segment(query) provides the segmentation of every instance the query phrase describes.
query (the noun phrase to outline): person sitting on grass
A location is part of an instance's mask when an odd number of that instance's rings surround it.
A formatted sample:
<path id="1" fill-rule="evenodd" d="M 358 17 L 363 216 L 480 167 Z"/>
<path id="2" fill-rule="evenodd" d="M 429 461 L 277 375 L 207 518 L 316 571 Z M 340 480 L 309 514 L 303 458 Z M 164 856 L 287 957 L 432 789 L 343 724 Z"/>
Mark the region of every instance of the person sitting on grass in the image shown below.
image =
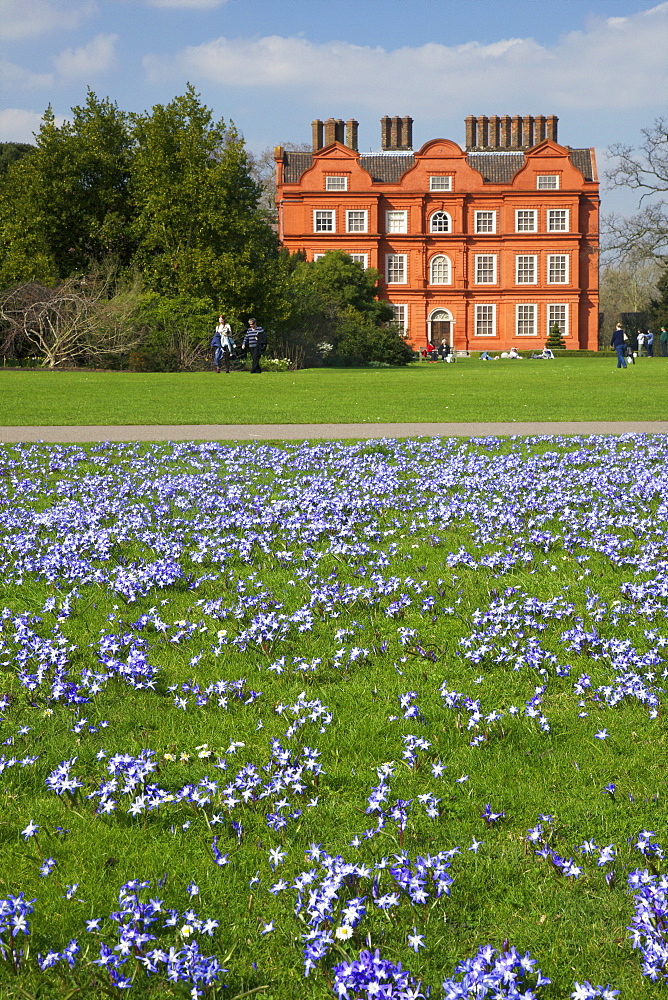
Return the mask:
<path id="1" fill-rule="evenodd" d="M 513 346 L 508 353 L 508 357 L 512 359 L 522 359 L 522 358 L 516 347 Z"/>

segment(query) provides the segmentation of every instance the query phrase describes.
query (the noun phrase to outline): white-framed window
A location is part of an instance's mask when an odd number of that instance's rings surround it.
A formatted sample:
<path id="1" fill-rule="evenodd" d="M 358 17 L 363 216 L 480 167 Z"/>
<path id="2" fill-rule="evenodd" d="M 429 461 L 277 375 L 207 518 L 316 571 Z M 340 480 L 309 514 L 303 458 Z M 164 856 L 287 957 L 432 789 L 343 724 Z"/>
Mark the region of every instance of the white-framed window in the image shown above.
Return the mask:
<path id="1" fill-rule="evenodd" d="M 569 232 L 569 209 L 554 209 L 547 212 L 547 228 L 548 232 Z"/>
<path id="2" fill-rule="evenodd" d="M 537 281 L 537 255 L 516 255 L 516 284 L 535 284 Z"/>
<path id="3" fill-rule="evenodd" d="M 475 284 L 495 284 L 497 281 L 497 254 L 476 254 L 474 263 L 475 279 Z"/>
<path id="4" fill-rule="evenodd" d="M 396 304 L 392 303 L 391 305 L 394 313 L 394 318 L 392 322 L 405 336 L 408 329 L 408 306 L 405 304 Z"/>
<path id="5" fill-rule="evenodd" d="M 551 284 L 568 282 L 568 254 L 552 254 L 548 255 L 547 268 L 547 281 Z"/>
<path id="6" fill-rule="evenodd" d="M 546 174 L 544 175 L 537 175 L 537 190 L 559 190 L 559 175 L 551 174 Z"/>
<path id="7" fill-rule="evenodd" d="M 364 270 L 368 268 L 368 253 L 351 252 L 347 252 L 352 259 L 352 260 L 361 265 Z"/>
<path id="8" fill-rule="evenodd" d="M 537 232 L 537 210 L 528 209 L 516 210 L 516 232 Z"/>
<path id="9" fill-rule="evenodd" d="M 569 318 L 569 311 L 568 304 L 548 304 L 547 309 L 547 329 L 548 335 L 556 323 L 559 327 L 560 332 L 564 337 L 568 336 Z"/>
<path id="10" fill-rule="evenodd" d="M 430 191 L 453 191 L 452 182 L 452 176 L 448 175 L 431 175 L 429 179 L 430 181 Z"/>
<path id="11" fill-rule="evenodd" d="M 314 210 L 313 216 L 314 220 L 314 232 L 335 232 L 335 210 Z"/>
<path id="12" fill-rule="evenodd" d="M 430 216 L 430 231 L 433 233 L 450 233 L 452 230 L 452 222 L 451 217 L 446 211 L 437 211 Z"/>
<path id="13" fill-rule="evenodd" d="M 331 176 L 327 176 L 325 180 L 325 191 L 348 191 L 348 177 L 344 175 L 333 175 Z"/>
<path id="14" fill-rule="evenodd" d="M 386 233 L 408 233 L 408 214 L 406 210 L 390 210 L 386 212 Z"/>
<path id="15" fill-rule="evenodd" d="M 496 211 L 492 210 L 486 210 L 482 211 L 475 211 L 474 216 L 474 229 L 476 234 L 496 233 Z"/>
<path id="16" fill-rule="evenodd" d="M 474 330 L 475 336 L 493 337 L 496 336 L 496 304 L 476 304 L 475 309 L 475 325 Z"/>
<path id="17" fill-rule="evenodd" d="M 367 210 L 346 210 L 346 232 L 350 233 L 355 232 L 366 233 L 368 230 L 368 214 Z"/>
<path id="18" fill-rule="evenodd" d="M 317 261 L 321 259 L 325 256 L 325 252 L 321 252 L 317 252 L 313 254 L 313 262 Z"/>
<path id="19" fill-rule="evenodd" d="M 407 280 L 407 254 L 397 254 L 393 253 L 386 255 L 386 282 L 389 284 L 406 284 Z"/>
<path id="20" fill-rule="evenodd" d="M 430 284 L 451 284 L 452 278 L 452 268 L 450 259 L 444 255 L 437 255 L 432 258 L 430 262 Z"/>
<path id="21" fill-rule="evenodd" d="M 537 308 L 536 304 L 516 304 L 516 336 L 537 336 L 537 325 L 536 320 Z"/>

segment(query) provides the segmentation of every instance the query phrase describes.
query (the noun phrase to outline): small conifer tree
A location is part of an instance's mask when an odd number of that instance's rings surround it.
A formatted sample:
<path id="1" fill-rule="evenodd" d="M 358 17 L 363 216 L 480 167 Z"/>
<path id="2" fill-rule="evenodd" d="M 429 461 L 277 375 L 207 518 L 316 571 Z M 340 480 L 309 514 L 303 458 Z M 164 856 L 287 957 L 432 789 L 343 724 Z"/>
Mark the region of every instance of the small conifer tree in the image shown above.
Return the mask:
<path id="1" fill-rule="evenodd" d="M 552 350 L 565 349 L 566 345 L 559 325 L 556 321 L 550 329 L 546 343 L 546 347 Z"/>

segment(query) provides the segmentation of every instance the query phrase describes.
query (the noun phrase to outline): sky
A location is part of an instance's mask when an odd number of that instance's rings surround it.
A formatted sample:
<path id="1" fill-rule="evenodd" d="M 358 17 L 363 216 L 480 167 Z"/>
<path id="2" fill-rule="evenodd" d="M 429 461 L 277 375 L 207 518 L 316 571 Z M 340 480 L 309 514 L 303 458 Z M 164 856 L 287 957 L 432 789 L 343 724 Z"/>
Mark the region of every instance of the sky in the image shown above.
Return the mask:
<path id="1" fill-rule="evenodd" d="M 607 162 L 606 150 L 615 143 L 639 144 L 642 128 L 668 112 L 668 2 L 652 3 L 647 0 L 243 0 L 0 0 L 0 141 L 31 142 L 46 106 L 51 105 L 58 121 L 66 118 L 71 107 L 85 102 L 87 87 L 127 111 L 141 112 L 183 93 L 189 81 L 218 118 L 234 122 L 254 154 L 281 143 L 310 143 L 312 118 L 358 119 L 360 151 L 380 149 L 380 117 L 411 115 L 415 148 L 438 136 L 464 144 L 464 118 L 470 114 L 557 114 L 560 142 L 568 146 L 595 146 L 602 182 Z M 632 192 L 608 191 L 602 183 L 603 209 L 631 214 L 637 202 Z"/>

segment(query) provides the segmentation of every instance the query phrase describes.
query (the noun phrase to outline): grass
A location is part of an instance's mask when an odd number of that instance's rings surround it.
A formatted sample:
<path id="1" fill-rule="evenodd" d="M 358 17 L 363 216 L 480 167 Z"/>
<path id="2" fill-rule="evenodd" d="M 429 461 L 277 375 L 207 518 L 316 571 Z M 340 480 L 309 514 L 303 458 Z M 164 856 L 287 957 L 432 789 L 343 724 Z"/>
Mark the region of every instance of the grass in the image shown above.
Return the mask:
<path id="1" fill-rule="evenodd" d="M 228 988 L 205 996 L 331 999 L 332 966 L 369 945 L 435 988 L 483 944 L 528 950 L 554 984 L 537 994 L 546 1000 L 565 1000 L 576 982 L 612 983 L 626 997 L 659 998 L 663 988 L 646 980 L 627 936 L 634 906 L 625 879 L 630 870 L 663 864 L 633 849 L 641 829 L 665 838 L 666 721 L 628 693 L 609 704 L 624 672 L 662 700 L 668 605 L 665 594 L 666 445 L 664 439 L 537 439 L 266 446 L 173 445 L 5 446 L 1 466 L 0 695 L 5 694 L 4 756 L 35 763 L 6 765 L 0 777 L 0 899 L 21 890 L 35 901 L 28 952 L 18 972 L 0 961 L 0 998 L 124 996 L 94 962 L 102 939 L 113 945 L 119 887 L 131 879 L 151 880 L 141 898 L 158 897 L 181 915 L 160 946 L 182 948 L 188 907 L 220 926 L 198 937 L 203 954 L 219 956 Z M 272 893 L 272 884 L 321 867 L 304 854 L 313 842 L 351 862 L 371 865 L 405 850 L 411 858 L 453 849 L 451 897 L 376 909 L 370 878 L 342 891 L 330 928 L 341 926 L 343 903 L 363 894 L 369 911 L 350 941 L 341 941 L 306 979 L 302 964 L 304 921 L 295 915 L 296 889 Z M 117 785 L 109 815 L 94 814 L 113 753 L 135 755 L 153 749 L 158 767 L 148 778 L 176 797 L 157 808 L 127 813 L 142 785 L 127 793 Z M 231 805 L 225 788 L 248 761 L 267 782 L 272 738 L 297 758 L 310 747 L 323 771 Z M 146 953 L 147 943 L 136 948 L 123 969 L 132 975 L 131 998 L 186 997 L 185 985 L 146 975 L 134 955 Z M 526 839 L 542 813 L 550 847 L 582 868 L 579 878 L 567 878 Z M 378 816 L 365 811 L 380 766 L 393 761 L 381 832 L 366 839 Z M 205 687 L 220 680 L 246 680 L 244 698 L 200 703 L 184 682 Z M 44 783 L 60 762 L 71 759 L 82 788 L 56 796 Z M 41 973 L 34 960 L 75 938 L 82 949 L 73 971 L 62 961 Z M 123 681 L 122 668 L 143 653 L 157 670 L 151 687 Z M 615 846 L 616 858 L 602 867 L 577 852 L 584 839 Z M 176 793 L 207 776 L 218 783 L 201 805 Z M 387 812 L 397 800 L 411 800 L 405 831 Z M 428 946 L 415 956 L 405 941 L 415 926 Z M 76 688 L 52 688 L 61 662 Z M 417 797 L 430 794 L 440 801 L 432 818 Z M 404 754 L 410 735 L 427 741 L 412 757 Z M 397 887 L 383 866 L 378 894 Z M 230 864 L 213 864 L 213 835 Z M 52 874 L 40 878 L 39 865 L 49 856 L 57 862 Z M 487 825 L 481 815 L 488 804 L 504 817 Z M 289 820 L 282 830 L 267 825 L 269 811 Z M 277 847 L 286 855 L 273 871 L 269 852 Z M 100 929 L 87 934 L 84 920 L 103 918 Z M 20 836 L 31 820 L 40 827 L 35 837 Z M 442 691 L 459 694 L 450 708 Z"/>
<path id="2" fill-rule="evenodd" d="M 605 357 L 560 359 L 554 362 L 504 361 L 484 365 L 471 358 L 454 365 L 419 364 L 403 369 L 310 369 L 292 373 L 265 374 L 261 380 L 253 380 L 248 373 L 154 374 L 95 372 L 0 371 L 0 426 L 49 425 L 340 423 L 515 421 L 664 420 L 668 406 L 668 366 L 665 358 L 646 359 L 625 371 L 616 371 L 614 358 Z"/>

